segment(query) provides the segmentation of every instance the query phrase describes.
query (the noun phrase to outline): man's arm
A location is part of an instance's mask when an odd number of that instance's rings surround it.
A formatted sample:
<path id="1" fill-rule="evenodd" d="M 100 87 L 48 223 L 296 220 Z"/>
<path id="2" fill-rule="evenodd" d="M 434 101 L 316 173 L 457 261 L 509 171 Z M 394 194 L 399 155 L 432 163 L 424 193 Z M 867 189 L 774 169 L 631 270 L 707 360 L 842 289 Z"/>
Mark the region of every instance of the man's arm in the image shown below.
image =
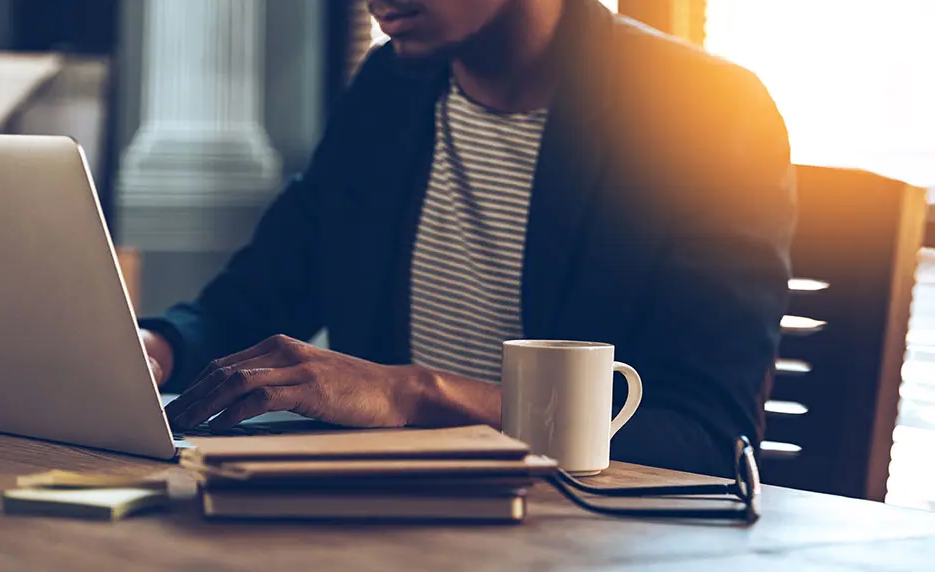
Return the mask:
<path id="1" fill-rule="evenodd" d="M 171 349 L 171 356 L 164 349 L 151 356 L 165 369 L 171 368 L 163 388 L 170 391 L 181 391 L 213 359 L 250 346 L 275 333 L 285 333 L 305 340 L 321 327 L 320 284 L 317 274 L 316 210 L 314 206 L 316 167 L 314 163 L 307 174 L 292 180 L 263 216 L 250 243 L 234 255 L 219 275 L 213 279 L 194 301 L 173 306 L 162 318 L 140 320 L 140 326 L 144 331 L 144 343 L 151 332 L 165 339 Z M 162 345 L 151 342 L 146 345 L 150 353 Z"/>
<path id="2" fill-rule="evenodd" d="M 369 73 L 384 64 L 390 52 L 378 50 L 363 64 L 353 84 L 340 100 L 306 172 L 292 179 L 264 214 L 249 244 L 234 255 L 219 275 L 213 279 L 194 301 L 173 306 L 160 318 L 140 320 L 140 326 L 147 349 L 163 371 L 164 382 L 162 386 L 166 391 L 180 392 L 187 388 L 210 361 L 250 347 L 273 335 L 283 334 L 300 339 L 308 339 L 323 327 L 321 291 L 318 194 L 323 184 L 342 163 L 341 141 L 352 132 L 356 121 L 355 107 L 363 100 L 362 95 L 376 88 L 367 84 L 377 73 Z"/>
<path id="3" fill-rule="evenodd" d="M 302 341 L 279 335 L 271 337 L 252 347 L 213 362 L 188 390 L 165 408 L 171 423 L 178 429 L 185 430 L 198 425 L 219 413 L 211 422 L 212 427 L 224 429 L 265 412 L 286 410 L 336 425 L 360 427 L 392 427 L 409 426 L 432 427 L 483 424 L 499 427 L 500 409 L 500 387 L 452 374 L 432 371 L 415 365 L 387 366 L 314 347 Z"/>
<path id="4" fill-rule="evenodd" d="M 732 440 L 742 433 L 755 440 L 761 404 L 758 398 L 779 342 L 781 318 L 785 310 L 790 272 L 789 252 L 794 221 L 794 180 L 785 125 L 768 92 L 753 74 L 733 67 L 730 84 L 715 90 L 708 108 L 714 117 L 719 111 L 731 120 L 712 130 L 710 149 L 693 148 L 694 157 L 681 157 L 677 164 L 685 165 L 673 217 L 663 254 L 658 260 L 635 346 L 624 348 L 621 356 L 639 370 L 646 384 L 643 406 L 613 440 L 612 453 L 616 459 L 710 474 L 724 474 L 730 472 Z"/>

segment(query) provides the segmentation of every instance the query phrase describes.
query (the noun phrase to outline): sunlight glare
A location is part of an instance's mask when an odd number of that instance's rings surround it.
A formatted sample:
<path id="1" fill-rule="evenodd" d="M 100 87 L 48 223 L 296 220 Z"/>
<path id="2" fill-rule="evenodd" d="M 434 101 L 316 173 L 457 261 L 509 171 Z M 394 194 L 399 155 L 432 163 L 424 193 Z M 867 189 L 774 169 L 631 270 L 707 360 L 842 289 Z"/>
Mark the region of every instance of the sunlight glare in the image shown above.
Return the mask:
<path id="1" fill-rule="evenodd" d="M 788 125 L 794 162 L 818 165 L 860 167 L 924 186 L 935 186 L 935 67 L 930 59 L 935 51 L 935 35 L 931 34 L 935 16 L 935 0 L 708 0 L 706 48 L 756 72 L 771 92 Z"/>

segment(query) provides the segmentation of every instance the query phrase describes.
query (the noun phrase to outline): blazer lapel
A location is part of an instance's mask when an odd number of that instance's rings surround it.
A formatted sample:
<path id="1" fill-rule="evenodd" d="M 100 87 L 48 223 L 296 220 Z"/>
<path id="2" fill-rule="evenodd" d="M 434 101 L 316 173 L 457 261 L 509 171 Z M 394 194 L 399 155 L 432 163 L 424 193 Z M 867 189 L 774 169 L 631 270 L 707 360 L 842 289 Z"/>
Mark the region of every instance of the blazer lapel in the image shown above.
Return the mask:
<path id="1" fill-rule="evenodd" d="M 352 209 L 354 224 L 338 231 L 343 238 L 336 264 L 342 267 L 346 275 L 339 298 L 348 301 L 341 313 L 351 324 L 343 332 L 352 337 L 356 354 L 378 363 L 399 364 L 408 363 L 409 265 L 418 216 L 430 169 L 434 138 L 434 110 L 437 76 L 426 69 L 416 73 L 400 68 L 391 72 L 399 75 L 386 82 L 384 93 L 372 95 L 381 98 L 371 111 L 373 115 L 362 119 L 369 131 L 358 134 L 365 143 L 361 152 L 366 158 L 366 168 L 348 173 L 350 196 L 342 208 Z"/>
<path id="2" fill-rule="evenodd" d="M 601 184 L 605 151 L 601 147 L 609 105 L 604 89 L 607 67 L 600 65 L 610 56 L 613 20 L 602 7 L 589 0 L 568 0 L 555 45 L 562 77 L 543 136 L 532 191 L 528 219 L 522 285 L 522 312 L 526 337 L 550 337 L 556 335 L 553 320 L 568 282 L 569 268 L 585 217 L 594 194 Z"/>

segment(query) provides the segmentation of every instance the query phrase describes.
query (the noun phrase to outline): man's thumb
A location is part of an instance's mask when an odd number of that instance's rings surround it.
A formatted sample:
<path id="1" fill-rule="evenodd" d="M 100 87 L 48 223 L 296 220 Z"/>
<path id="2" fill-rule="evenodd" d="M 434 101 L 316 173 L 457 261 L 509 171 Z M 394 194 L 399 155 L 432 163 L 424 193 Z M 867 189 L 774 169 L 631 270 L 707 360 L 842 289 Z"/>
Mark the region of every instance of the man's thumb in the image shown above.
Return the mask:
<path id="1" fill-rule="evenodd" d="M 163 371 L 161 366 L 156 360 L 151 357 L 148 358 L 150 368 L 157 385 L 161 384 L 164 380 L 163 379 Z"/>

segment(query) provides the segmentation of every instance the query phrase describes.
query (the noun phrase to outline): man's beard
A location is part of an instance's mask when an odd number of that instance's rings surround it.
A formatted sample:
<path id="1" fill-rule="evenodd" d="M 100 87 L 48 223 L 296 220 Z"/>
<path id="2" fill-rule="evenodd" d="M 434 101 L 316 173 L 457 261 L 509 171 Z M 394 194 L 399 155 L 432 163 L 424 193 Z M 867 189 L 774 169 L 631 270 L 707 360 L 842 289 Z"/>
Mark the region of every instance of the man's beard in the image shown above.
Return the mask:
<path id="1" fill-rule="evenodd" d="M 449 63 L 456 55 L 458 51 L 458 45 L 446 45 L 426 52 L 414 53 L 409 51 L 390 40 L 397 57 L 396 60 L 403 70 L 407 72 L 417 73 L 423 70 L 430 69 L 435 69 L 439 66 Z"/>
<path id="2" fill-rule="evenodd" d="M 416 76 L 433 73 L 450 65 L 462 52 L 468 41 L 472 38 L 463 41 L 442 45 L 432 50 L 416 53 L 408 52 L 404 49 L 399 49 L 396 44 L 392 45 L 396 55 L 396 65 L 404 75 Z"/>
<path id="3" fill-rule="evenodd" d="M 417 74 L 428 71 L 435 71 L 441 67 L 450 65 L 453 60 L 457 59 L 471 49 L 473 43 L 480 40 L 480 30 L 458 41 L 439 45 L 432 50 L 416 53 L 407 53 L 405 49 L 400 49 L 398 44 L 392 44 L 396 55 L 397 64 L 404 73 Z M 400 43 L 406 42 L 403 39 Z M 391 38 L 390 43 L 394 43 Z"/>

